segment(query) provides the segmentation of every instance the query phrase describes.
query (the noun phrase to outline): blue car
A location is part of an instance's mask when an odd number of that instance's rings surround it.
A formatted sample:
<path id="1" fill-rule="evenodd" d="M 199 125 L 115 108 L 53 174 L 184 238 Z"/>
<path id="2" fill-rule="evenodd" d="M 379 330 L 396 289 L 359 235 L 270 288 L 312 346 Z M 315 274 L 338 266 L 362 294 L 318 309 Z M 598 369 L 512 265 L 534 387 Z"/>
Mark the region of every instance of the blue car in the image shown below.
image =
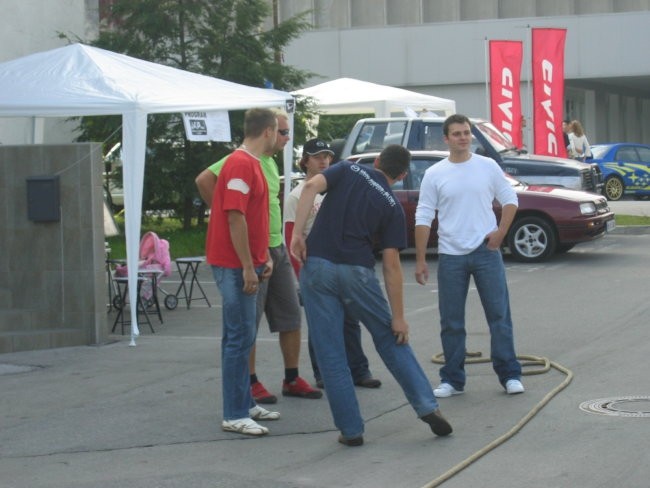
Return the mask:
<path id="1" fill-rule="evenodd" d="M 608 200 L 618 201 L 625 195 L 632 195 L 636 197 L 650 197 L 650 146 L 641 144 L 629 143 L 609 143 L 607 144 L 598 144 L 591 146 L 593 160 L 588 161 L 598 163 L 601 169 L 604 183 L 602 192 Z"/>

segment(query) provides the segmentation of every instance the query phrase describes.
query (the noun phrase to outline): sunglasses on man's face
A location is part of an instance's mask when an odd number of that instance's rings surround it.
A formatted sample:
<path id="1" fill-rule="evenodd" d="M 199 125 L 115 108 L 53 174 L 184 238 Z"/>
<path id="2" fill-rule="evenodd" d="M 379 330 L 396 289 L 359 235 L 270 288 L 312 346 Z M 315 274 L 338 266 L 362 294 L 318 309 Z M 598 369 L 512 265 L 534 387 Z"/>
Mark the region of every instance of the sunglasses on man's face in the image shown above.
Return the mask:
<path id="1" fill-rule="evenodd" d="M 283 136 L 288 136 L 290 132 L 290 130 L 288 129 L 278 129 L 278 133 L 282 135 Z"/>

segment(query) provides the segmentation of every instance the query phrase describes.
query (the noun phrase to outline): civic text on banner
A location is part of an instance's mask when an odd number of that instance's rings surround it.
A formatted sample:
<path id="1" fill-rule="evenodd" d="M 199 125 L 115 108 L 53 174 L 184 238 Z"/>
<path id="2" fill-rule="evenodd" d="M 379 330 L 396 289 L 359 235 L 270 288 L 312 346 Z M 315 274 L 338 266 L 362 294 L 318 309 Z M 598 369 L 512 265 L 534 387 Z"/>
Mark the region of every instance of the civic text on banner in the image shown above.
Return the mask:
<path id="1" fill-rule="evenodd" d="M 566 29 L 546 28 L 532 28 L 532 64 L 534 151 L 537 154 L 566 157 L 566 149 L 563 142 L 562 126 L 564 90 L 564 54 L 566 34 Z"/>
<path id="2" fill-rule="evenodd" d="M 522 115 L 520 85 L 523 50 L 523 42 L 517 41 L 490 40 L 489 45 L 490 79 L 490 96 L 491 120 L 512 142 L 517 148 L 521 148 L 523 144 L 522 128 Z"/>

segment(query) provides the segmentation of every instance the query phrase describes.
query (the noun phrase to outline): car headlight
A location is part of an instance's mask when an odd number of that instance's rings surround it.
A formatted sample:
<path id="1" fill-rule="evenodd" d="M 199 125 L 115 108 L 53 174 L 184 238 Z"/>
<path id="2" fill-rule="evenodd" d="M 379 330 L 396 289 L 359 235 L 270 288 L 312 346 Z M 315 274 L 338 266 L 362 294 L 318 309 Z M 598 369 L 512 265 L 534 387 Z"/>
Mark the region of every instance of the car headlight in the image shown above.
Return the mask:
<path id="1" fill-rule="evenodd" d="M 582 215 L 592 214 L 596 213 L 596 206 L 594 202 L 585 202 L 580 204 L 580 211 Z"/>

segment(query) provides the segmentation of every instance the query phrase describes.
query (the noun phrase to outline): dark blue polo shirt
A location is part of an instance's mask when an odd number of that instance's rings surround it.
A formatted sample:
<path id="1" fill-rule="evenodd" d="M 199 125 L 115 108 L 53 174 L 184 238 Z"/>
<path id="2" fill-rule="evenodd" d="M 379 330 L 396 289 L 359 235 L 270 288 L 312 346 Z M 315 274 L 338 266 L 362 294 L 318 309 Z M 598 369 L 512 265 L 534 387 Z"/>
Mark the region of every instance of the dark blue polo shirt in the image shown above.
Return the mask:
<path id="1" fill-rule="evenodd" d="M 329 167 L 323 174 L 327 181 L 327 193 L 318 212 L 313 226 L 307 238 L 307 255 L 320 257 L 338 264 L 360 265 L 371 268 L 375 265 L 374 249 L 391 248 L 403 249 L 406 245 L 406 231 L 404 211 L 389 186 L 385 176 L 379 171 L 345 161 Z"/>

